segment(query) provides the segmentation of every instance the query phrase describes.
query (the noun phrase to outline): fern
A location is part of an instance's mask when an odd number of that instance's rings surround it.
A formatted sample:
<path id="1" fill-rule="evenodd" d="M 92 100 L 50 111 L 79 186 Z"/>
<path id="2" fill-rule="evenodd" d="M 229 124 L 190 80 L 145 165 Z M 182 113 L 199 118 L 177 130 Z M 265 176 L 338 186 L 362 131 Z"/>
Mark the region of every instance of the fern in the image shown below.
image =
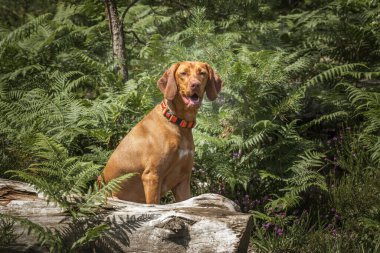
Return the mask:
<path id="1" fill-rule="evenodd" d="M 87 229 L 83 237 L 80 238 L 72 244 L 71 249 L 72 250 L 82 247 L 90 242 L 102 237 L 102 234 L 106 233 L 109 228 L 106 224 L 101 224 L 95 227 Z"/>
<path id="2" fill-rule="evenodd" d="M 98 184 L 94 184 L 93 188 L 89 188 L 87 192 L 87 193 L 82 196 L 84 202 L 83 206 L 80 207 L 80 210 L 85 213 L 86 212 L 92 212 L 91 208 L 96 209 L 99 204 L 99 203 L 106 204 L 106 197 L 112 196 L 111 195 L 111 193 L 114 192 L 118 191 L 120 188 L 120 184 L 124 181 L 131 177 L 135 176 L 135 173 L 129 173 L 124 175 L 117 178 L 113 179 L 99 189 L 97 185 Z"/>
<path id="3" fill-rule="evenodd" d="M 0 214 L 0 221 L 8 220 L 12 221 L 13 226 L 17 224 L 28 231 L 26 232 L 35 236 L 40 247 L 48 247 L 50 252 L 94 251 L 94 250 L 103 252 L 107 251 L 118 252 L 122 252 L 123 248 L 119 245 L 124 245 L 129 246 L 130 240 L 128 235 L 134 230 L 142 226 L 142 224 L 152 219 L 153 215 L 142 215 L 137 218 L 133 216 L 119 217 L 121 222 L 117 222 L 115 218 L 108 217 L 104 215 L 94 215 L 71 220 L 64 226 L 53 228 L 45 228 L 27 219 L 4 214 Z"/>
<path id="4" fill-rule="evenodd" d="M 70 157 L 66 148 L 61 144 L 43 135 L 37 135 L 34 148 L 36 153 L 35 159 L 37 163 L 32 164 L 25 170 L 11 170 L 8 172 L 35 186 L 38 191 L 42 192 L 46 196 L 48 201 L 52 201 L 72 213 L 75 218 L 78 214 L 90 213 L 95 211 L 99 206 L 99 204 L 105 204 L 107 196 L 118 189 L 119 184 L 134 175 L 132 174 L 127 174 L 111 181 L 100 189 L 96 184 L 89 188 L 88 185 L 99 173 L 101 166 L 95 164 L 91 162 L 87 162 L 81 161 L 79 157 Z"/>
<path id="5" fill-rule="evenodd" d="M 365 67 L 365 65 L 357 63 L 354 63 L 350 64 L 346 64 L 334 67 L 327 70 L 315 76 L 306 82 L 305 88 L 310 87 L 319 83 L 328 82 L 339 77 L 344 75 L 344 74 L 348 73 L 355 68 L 361 67 Z"/>
<path id="6" fill-rule="evenodd" d="M 345 111 L 337 111 L 339 112 L 334 112 L 329 114 L 323 115 L 321 117 L 312 120 L 306 124 L 303 125 L 302 128 L 304 130 L 313 126 L 317 126 L 323 123 L 333 122 L 339 120 L 339 119 L 344 120 L 348 117 L 349 114 Z"/>
<path id="7" fill-rule="evenodd" d="M 367 91 L 363 89 L 360 89 L 348 84 L 344 85 L 346 88 L 347 94 L 350 101 L 356 108 L 356 114 L 364 116 L 366 120 L 362 125 L 363 129 L 359 137 L 366 146 L 370 147 L 368 152 L 371 152 L 371 158 L 375 163 L 379 164 L 379 155 L 380 153 L 378 132 L 379 128 L 380 120 L 378 116 L 380 112 L 380 93 Z"/>
<path id="8" fill-rule="evenodd" d="M 55 250 L 60 250 L 62 246 L 62 242 L 60 237 L 55 234 L 54 231 L 43 227 L 35 223 L 34 223 L 27 219 L 23 218 L 16 217 L 5 214 L 0 214 L 0 219 L 9 219 L 20 224 L 23 227 L 27 229 L 27 234 L 34 234 L 37 238 L 38 241 L 41 246 L 45 246 L 44 245 L 48 246 L 50 251 L 52 252 Z"/>
<path id="9" fill-rule="evenodd" d="M 0 214 L 0 247 L 5 247 L 10 245 L 16 241 L 21 235 L 17 233 L 15 228 L 14 227 L 16 222 L 10 217 Z"/>
<path id="10" fill-rule="evenodd" d="M 301 199 L 300 193 L 305 192 L 308 188 L 313 187 L 319 188 L 324 191 L 328 191 L 324 176 L 315 171 L 311 168 L 316 168 L 321 169 L 323 163 L 320 159 L 324 157 L 324 154 L 319 153 L 311 151 L 305 151 L 303 155 L 299 155 L 299 159 L 288 169 L 291 173 L 291 177 L 283 180 L 288 186 L 280 190 L 285 192 L 284 196 L 278 198 L 270 202 L 266 206 L 266 208 L 275 208 L 288 209 L 297 205 Z"/>
<path id="11" fill-rule="evenodd" d="M 4 49 L 7 45 L 13 42 L 26 38 L 36 31 L 37 28 L 43 24 L 53 16 L 49 13 L 47 13 L 33 19 L 27 23 L 21 26 L 10 33 L 4 38 L 0 41 L 0 48 Z"/>
<path id="12" fill-rule="evenodd" d="M 331 222 L 328 211 L 341 204 L 348 210 L 340 223 L 333 223 L 339 234 L 335 237 L 324 227 L 310 230 L 303 240 L 291 232 L 294 226 L 285 222 L 282 238 L 262 230 L 261 250 L 308 252 L 371 250 L 376 249 L 372 224 L 378 220 L 360 208 L 371 202 L 362 191 L 363 205 L 354 205 L 344 196 L 351 196 L 348 190 L 367 186 L 359 180 L 362 170 L 373 176 L 380 163 L 378 63 L 380 41 L 378 25 L 379 3 L 369 0 L 316 2 L 304 1 L 286 1 L 282 3 L 246 0 L 229 2 L 199 1 L 179 4 L 168 0 L 163 3 L 137 2 L 124 16 L 125 35 L 131 79 L 125 83 L 114 73 L 109 29 L 102 2 L 85 1 L 72 5 L 65 3 L 35 3 L 25 11 L 14 3 L 0 5 L 1 19 L 0 80 L 0 168 L 2 172 L 11 168 L 18 177 L 34 184 L 54 202 L 61 203 L 78 219 L 93 213 L 117 182 L 99 191 L 91 182 L 99 172 L 120 140 L 163 97 L 154 83 L 171 63 L 184 60 L 198 60 L 208 62 L 218 73 L 224 82 L 222 92 L 215 102 L 205 101 L 197 117 L 197 127 L 193 130 L 196 150 L 192 188 L 195 193 L 218 192 L 238 201 L 242 209 L 259 211 L 271 219 L 277 215 L 272 211 L 284 208 L 291 214 L 295 208 L 317 210 L 323 222 Z M 93 222 L 91 226 L 77 229 L 80 235 L 67 241 L 70 248 L 77 239 L 76 249 L 85 251 L 86 245 L 101 245 L 109 249 L 118 242 L 106 240 L 100 223 Z M 314 213 L 304 231 L 320 222 Z M 361 159 L 353 156 L 355 144 L 361 147 Z M 119 12 L 127 11 L 127 3 L 118 2 Z M 355 209 L 366 216 L 348 216 Z M 262 201 L 266 196 L 277 197 L 271 203 Z M 371 184 L 371 192 L 376 192 L 376 183 Z M 97 233 L 85 235 L 87 228 Z M 348 242 L 356 235 L 355 245 Z M 53 14 L 40 15 L 47 10 Z M 341 193 L 333 193 L 341 186 Z M 349 130 L 355 138 L 349 139 Z M 324 154 L 324 164 L 319 164 Z"/>

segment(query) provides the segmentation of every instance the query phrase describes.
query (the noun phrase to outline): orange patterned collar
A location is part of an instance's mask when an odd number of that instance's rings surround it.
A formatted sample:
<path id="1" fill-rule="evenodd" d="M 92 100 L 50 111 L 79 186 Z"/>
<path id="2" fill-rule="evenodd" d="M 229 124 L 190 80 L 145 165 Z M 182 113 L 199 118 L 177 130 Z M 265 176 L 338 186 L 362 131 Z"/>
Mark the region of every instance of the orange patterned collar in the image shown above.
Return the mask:
<path id="1" fill-rule="evenodd" d="M 162 108 L 163 116 L 168 119 L 167 120 L 184 128 L 193 128 L 195 125 L 195 121 L 188 121 L 178 118 L 180 117 L 175 116 L 173 112 L 168 108 L 167 107 L 164 101 L 162 101 L 161 106 L 161 110 Z"/>

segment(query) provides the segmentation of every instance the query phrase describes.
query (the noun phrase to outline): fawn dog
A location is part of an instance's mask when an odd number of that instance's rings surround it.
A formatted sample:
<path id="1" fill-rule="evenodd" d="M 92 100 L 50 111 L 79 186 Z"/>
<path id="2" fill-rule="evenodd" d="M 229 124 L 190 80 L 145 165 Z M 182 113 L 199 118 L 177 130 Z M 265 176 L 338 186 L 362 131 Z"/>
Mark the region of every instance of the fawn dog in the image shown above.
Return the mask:
<path id="1" fill-rule="evenodd" d="M 123 139 L 112 154 L 99 180 L 109 181 L 127 173 L 136 173 L 136 175 L 122 182 L 120 190 L 112 193 L 113 197 L 128 201 L 152 204 L 159 204 L 162 196 L 171 189 L 177 203 L 191 197 L 190 188 L 190 180 L 194 157 L 194 145 L 192 132 L 198 110 L 202 103 L 204 92 L 210 100 L 215 100 L 222 87 L 222 81 L 215 71 L 207 63 L 186 61 L 173 64 L 156 83 L 164 96 L 162 103 L 158 105 L 137 124 Z"/>

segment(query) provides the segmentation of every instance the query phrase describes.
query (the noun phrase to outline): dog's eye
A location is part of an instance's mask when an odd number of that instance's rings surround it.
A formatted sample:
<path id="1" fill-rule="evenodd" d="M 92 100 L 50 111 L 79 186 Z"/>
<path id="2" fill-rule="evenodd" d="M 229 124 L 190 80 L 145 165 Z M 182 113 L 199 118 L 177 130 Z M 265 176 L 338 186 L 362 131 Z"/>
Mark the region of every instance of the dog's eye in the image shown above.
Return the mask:
<path id="1" fill-rule="evenodd" d="M 203 71 L 201 72 L 200 73 L 201 76 L 206 76 L 208 74 L 204 71 Z"/>
<path id="2" fill-rule="evenodd" d="M 184 71 L 183 71 L 179 73 L 181 76 L 186 76 L 188 74 Z"/>

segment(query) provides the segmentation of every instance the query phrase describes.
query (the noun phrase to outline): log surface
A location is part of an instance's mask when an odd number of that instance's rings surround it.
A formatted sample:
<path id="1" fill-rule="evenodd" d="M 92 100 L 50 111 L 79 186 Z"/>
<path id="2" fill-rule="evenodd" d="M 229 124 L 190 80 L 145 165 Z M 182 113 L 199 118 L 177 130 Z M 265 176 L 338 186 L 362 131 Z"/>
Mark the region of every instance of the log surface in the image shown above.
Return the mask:
<path id="1" fill-rule="evenodd" d="M 204 194 L 182 202 L 165 205 L 151 205 L 108 199 L 108 204 L 97 218 L 108 225 L 110 229 L 102 239 L 97 252 L 174 252 L 178 253 L 185 252 L 247 252 L 250 234 L 253 224 L 251 215 L 240 213 L 238 208 L 234 202 L 222 196 L 215 194 Z M 15 181 L 0 179 L 0 212 L 23 218 L 27 218 L 31 221 L 44 227 L 57 229 L 59 231 L 70 231 L 79 233 L 79 237 L 83 236 L 87 228 L 92 224 L 98 224 L 93 221 L 87 221 L 80 224 L 74 224 L 68 215 L 60 208 L 50 203 L 48 204 L 43 196 L 27 184 Z M 22 234 L 15 245 L 10 245 L 5 249 L 0 248 L 0 252 L 46 252 L 46 248 L 40 247 L 35 237 L 26 233 L 25 228 L 16 226 L 15 231 Z M 73 239 L 67 239 L 68 242 Z"/>

